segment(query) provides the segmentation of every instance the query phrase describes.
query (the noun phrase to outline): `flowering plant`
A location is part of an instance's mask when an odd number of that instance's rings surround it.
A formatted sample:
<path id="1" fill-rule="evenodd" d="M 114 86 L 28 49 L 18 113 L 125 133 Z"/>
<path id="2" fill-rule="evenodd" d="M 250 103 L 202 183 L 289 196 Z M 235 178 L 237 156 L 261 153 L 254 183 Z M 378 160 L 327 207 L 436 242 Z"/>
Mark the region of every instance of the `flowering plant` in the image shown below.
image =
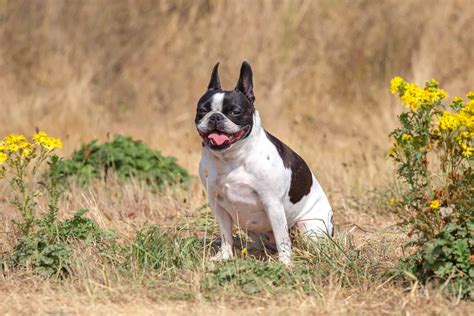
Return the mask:
<path id="1" fill-rule="evenodd" d="M 449 103 L 444 102 L 448 94 L 441 89 L 435 80 L 427 81 L 424 88 L 398 77 L 391 80 L 391 92 L 400 96 L 403 105 L 409 109 L 398 117 L 402 125 L 391 133 L 394 143 L 388 155 L 396 162 L 398 176 L 404 184 L 400 192 L 393 195 L 389 202 L 393 210 L 402 220 L 401 225 L 408 225 L 410 232 L 418 237 L 419 250 L 414 254 L 401 260 L 403 271 L 409 270 L 421 280 L 440 280 L 445 283 L 447 291 L 464 297 L 474 294 L 474 221 L 474 175 L 472 171 L 474 138 L 474 93 L 468 92 L 466 101 L 458 96 Z"/>
<path id="2" fill-rule="evenodd" d="M 58 159 L 54 154 L 55 149 L 62 148 L 62 142 L 58 139 L 48 136 L 45 132 L 40 132 L 33 135 L 31 143 L 24 135 L 13 134 L 9 134 L 0 141 L 0 179 L 5 178 L 14 192 L 18 194 L 12 202 L 18 209 L 21 213 L 23 221 L 20 225 L 24 234 L 28 234 L 35 219 L 34 212 L 34 208 L 36 204 L 36 197 L 40 196 L 40 191 L 34 189 L 31 183 L 36 177 L 39 167 L 50 158 L 49 163 L 54 163 Z M 49 193 L 55 190 L 47 186 Z M 56 201 L 49 207 L 54 209 Z"/>
<path id="3" fill-rule="evenodd" d="M 467 93 L 467 101 L 459 97 L 454 98 L 448 105 L 443 102 L 448 96 L 435 80 L 427 81 L 424 87 L 405 81 L 402 77 L 394 77 L 391 82 L 391 92 L 400 96 L 403 105 L 409 109 L 399 116 L 401 126 L 391 133 L 394 143 L 388 155 L 398 164 L 397 174 L 407 186 L 407 190 L 401 193 L 399 198 L 392 197 L 390 203 L 403 222 L 410 225 L 412 233 L 416 233 L 422 240 L 431 238 L 450 222 L 464 222 L 472 216 L 472 172 L 474 137 L 474 92 Z"/>

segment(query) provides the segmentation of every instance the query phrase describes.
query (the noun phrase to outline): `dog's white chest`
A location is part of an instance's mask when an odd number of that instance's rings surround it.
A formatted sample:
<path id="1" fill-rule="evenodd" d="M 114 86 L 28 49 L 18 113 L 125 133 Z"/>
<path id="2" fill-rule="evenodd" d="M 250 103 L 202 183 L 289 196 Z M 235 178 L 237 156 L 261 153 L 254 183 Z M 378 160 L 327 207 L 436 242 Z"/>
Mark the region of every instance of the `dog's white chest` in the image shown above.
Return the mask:
<path id="1" fill-rule="evenodd" d="M 265 232 L 271 230 L 271 226 L 259 195 L 256 187 L 258 184 L 255 178 L 242 166 L 226 174 L 218 176 L 215 180 L 214 189 L 216 193 L 217 204 L 228 212 L 236 223 L 244 230 L 255 232 Z"/>

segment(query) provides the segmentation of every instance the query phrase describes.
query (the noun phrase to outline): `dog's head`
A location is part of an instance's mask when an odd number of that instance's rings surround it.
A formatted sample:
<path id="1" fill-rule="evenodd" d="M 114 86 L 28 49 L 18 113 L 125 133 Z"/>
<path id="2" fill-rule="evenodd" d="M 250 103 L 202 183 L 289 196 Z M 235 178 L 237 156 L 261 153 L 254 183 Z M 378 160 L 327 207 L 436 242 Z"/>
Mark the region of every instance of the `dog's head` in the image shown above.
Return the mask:
<path id="1" fill-rule="evenodd" d="M 204 145 L 213 150 L 221 150 L 229 148 L 234 144 L 246 138 L 251 132 L 253 125 L 254 102 L 255 98 L 253 93 L 252 72 L 250 65 L 244 61 L 240 71 L 240 77 L 234 90 L 228 91 L 222 91 L 219 78 L 218 71 L 219 62 L 214 66 L 209 84 L 207 90 L 198 102 L 195 123 L 199 133 L 203 140 Z"/>

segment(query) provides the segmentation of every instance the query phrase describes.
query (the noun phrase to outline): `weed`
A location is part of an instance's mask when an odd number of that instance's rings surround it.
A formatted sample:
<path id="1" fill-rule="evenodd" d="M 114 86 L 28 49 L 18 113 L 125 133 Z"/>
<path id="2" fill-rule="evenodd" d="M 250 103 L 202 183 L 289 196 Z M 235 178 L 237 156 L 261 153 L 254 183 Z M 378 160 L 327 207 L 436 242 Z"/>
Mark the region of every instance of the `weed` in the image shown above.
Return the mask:
<path id="1" fill-rule="evenodd" d="M 166 183 L 177 183 L 186 181 L 189 177 L 188 173 L 176 163 L 174 157 L 165 157 L 159 151 L 150 149 L 147 145 L 140 141 L 134 140 L 130 137 L 116 135 L 112 141 L 100 144 L 95 140 L 82 146 L 80 150 L 74 152 L 71 159 L 60 161 L 57 172 L 64 178 L 74 177 L 82 185 L 89 183 L 93 179 L 105 176 L 113 170 L 121 179 L 125 179 L 133 177 L 159 187 Z"/>
<path id="2" fill-rule="evenodd" d="M 466 284 L 472 284 L 474 272 L 474 240 L 472 226 L 474 219 L 474 200 L 473 183 L 474 175 L 472 171 L 474 138 L 474 92 L 467 93 L 468 102 L 457 96 L 448 106 L 443 104 L 443 99 L 447 98 L 447 93 L 439 88 L 435 80 L 427 81 L 425 87 L 421 88 L 412 83 L 408 83 L 399 76 L 391 81 L 391 91 L 399 95 L 403 104 L 410 110 L 399 115 L 401 126 L 390 133 L 395 143 L 389 154 L 398 165 L 397 174 L 406 186 L 399 195 L 390 199 L 391 208 L 402 220 L 401 225 L 408 225 L 411 234 L 415 234 L 422 251 L 401 261 L 404 268 L 412 271 L 424 282 L 433 277 L 438 278 L 448 283 L 447 290 L 468 296 L 473 287 Z"/>
<path id="3" fill-rule="evenodd" d="M 71 218 L 61 222 L 51 221 L 52 216 L 50 211 L 37 221 L 35 232 L 29 235 L 24 235 L 20 237 L 11 257 L 11 263 L 16 266 L 31 267 L 41 274 L 49 276 L 55 275 L 64 276 L 68 273 L 68 268 L 70 264 L 70 247 L 75 241 L 80 240 L 99 248 L 101 247 L 100 242 L 109 239 L 113 239 L 114 235 L 112 231 L 103 231 L 92 219 L 84 217 L 88 210 L 81 210 Z"/>
<path id="4" fill-rule="evenodd" d="M 35 213 L 36 199 L 42 193 L 35 188 L 31 181 L 34 181 L 38 170 L 44 162 L 51 158 L 50 163 L 56 165 L 58 161 L 54 154 L 54 149 L 62 147 L 62 142 L 58 139 L 47 136 L 45 132 L 40 132 L 32 136 L 33 142 L 29 142 L 25 136 L 14 134 L 9 134 L 0 141 L 0 179 L 5 178 L 9 184 L 12 190 L 16 193 L 16 197 L 11 202 L 21 213 L 23 222 L 18 224 L 24 234 L 28 235 L 35 220 Z M 50 204 L 52 208 L 56 208 L 57 200 L 57 195 L 52 199 Z M 50 193 L 57 189 L 53 186 Z"/>
<path id="5" fill-rule="evenodd" d="M 438 283 L 445 283 L 446 291 L 465 297 L 474 295 L 474 265 L 472 255 L 474 244 L 474 219 L 470 219 L 466 226 L 453 223 L 446 225 L 436 238 L 425 243 L 419 252 L 402 260 L 401 265 L 402 270 L 408 271 L 424 280 L 432 279 Z"/>
<path id="6" fill-rule="evenodd" d="M 135 241 L 129 247 L 131 254 L 131 260 L 137 262 L 139 268 L 146 269 L 153 269 L 164 270 L 172 268 L 190 268 L 197 265 L 202 260 L 201 251 L 204 246 L 203 242 L 195 237 L 183 237 L 175 231 L 167 230 L 162 230 L 157 226 L 154 225 L 143 228 L 137 232 Z"/>

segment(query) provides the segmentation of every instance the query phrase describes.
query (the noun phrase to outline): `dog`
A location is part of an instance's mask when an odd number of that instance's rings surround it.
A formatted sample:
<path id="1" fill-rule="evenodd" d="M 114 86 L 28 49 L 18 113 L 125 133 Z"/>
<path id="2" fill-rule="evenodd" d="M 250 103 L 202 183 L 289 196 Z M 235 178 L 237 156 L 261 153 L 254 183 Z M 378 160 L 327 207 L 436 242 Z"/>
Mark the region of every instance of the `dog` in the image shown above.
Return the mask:
<path id="1" fill-rule="evenodd" d="M 291 264 L 292 244 L 290 236 L 290 229 L 295 228 L 308 236 L 314 241 L 333 234 L 333 212 L 325 193 L 306 163 L 299 155 L 262 127 L 260 116 L 254 105 L 253 78 L 251 66 L 245 60 L 241 66 L 240 75 L 234 90 L 222 91 L 218 72 L 219 62 L 214 66 L 207 90 L 198 102 L 195 119 L 195 125 L 202 139 L 202 149 L 199 170 L 200 179 L 207 192 L 210 207 L 217 220 L 222 240 L 220 248 L 212 260 L 225 260 L 233 256 L 233 243 L 232 228 L 234 223 L 246 232 L 253 240 L 277 245 L 278 259 L 286 265 Z"/>

